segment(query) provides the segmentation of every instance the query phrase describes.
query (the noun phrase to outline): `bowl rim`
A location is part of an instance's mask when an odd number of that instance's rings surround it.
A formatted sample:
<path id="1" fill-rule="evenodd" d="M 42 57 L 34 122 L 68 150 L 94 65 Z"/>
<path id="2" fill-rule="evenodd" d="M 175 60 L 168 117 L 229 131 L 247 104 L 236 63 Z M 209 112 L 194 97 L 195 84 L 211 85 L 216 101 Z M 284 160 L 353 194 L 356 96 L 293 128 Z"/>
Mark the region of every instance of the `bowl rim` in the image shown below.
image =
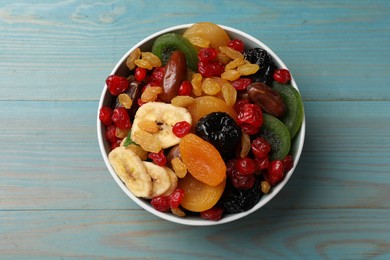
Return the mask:
<path id="1" fill-rule="evenodd" d="M 263 195 L 259 202 L 252 208 L 244 212 L 225 215 L 221 220 L 216 221 L 206 220 L 199 217 L 194 218 L 184 217 L 179 217 L 172 214 L 158 211 L 153 208 L 145 199 L 139 198 L 132 194 L 115 172 L 108 159 L 107 145 L 104 143 L 103 126 L 99 119 L 99 111 L 103 104 L 108 91 L 105 83 L 102 92 L 100 96 L 97 114 L 97 136 L 100 150 L 104 161 L 112 177 L 126 195 L 132 199 L 132 201 L 145 210 L 160 218 L 174 223 L 192 226 L 208 226 L 226 224 L 243 218 L 251 214 L 264 206 L 277 195 L 286 184 L 291 177 L 296 168 L 301 156 L 304 144 L 306 127 L 305 111 L 304 114 L 302 124 L 295 138 L 299 138 L 294 142 L 297 142 L 294 164 L 288 173 L 285 174 L 283 181 L 274 186 L 271 192 Z M 149 41 L 163 34 L 175 31 L 184 30 L 195 23 L 188 23 L 169 27 L 158 31 L 148 36 L 137 43 L 125 53 L 113 68 L 110 75 L 117 73 L 118 69 L 126 60 L 132 51 L 148 42 Z M 246 39 L 244 41 L 250 41 L 255 45 L 265 49 L 273 59 L 280 67 L 288 69 L 284 63 L 275 52 L 260 40 L 240 30 L 225 25 L 217 24 L 229 34 L 236 34 Z M 290 84 L 300 92 L 292 74 Z"/>

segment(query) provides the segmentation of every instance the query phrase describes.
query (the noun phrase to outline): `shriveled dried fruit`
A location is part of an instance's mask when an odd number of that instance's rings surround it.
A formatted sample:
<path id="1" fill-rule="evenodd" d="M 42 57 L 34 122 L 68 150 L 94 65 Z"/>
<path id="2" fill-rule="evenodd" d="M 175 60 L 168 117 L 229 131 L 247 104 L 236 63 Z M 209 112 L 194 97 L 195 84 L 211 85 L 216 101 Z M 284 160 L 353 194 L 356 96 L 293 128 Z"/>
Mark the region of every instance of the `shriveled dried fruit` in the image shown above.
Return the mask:
<path id="1" fill-rule="evenodd" d="M 156 122 L 151 120 L 145 119 L 138 123 L 138 127 L 142 130 L 151 133 L 157 133 L 159 130 L 159 128 Z"/>
<path id="2" fill-rule="evenodd" d="M 241 76 L 241 73 L 237 70 L 227 70 L 221 74 L 221 78 L 231 81 L 233 81 L 237 79 Z"/>
<path id="3" fill-rule="evenodd" d="M 269 193 L 269 192 L 271 188 L 271 186 L 269 182 L 267 181 L 261 181 L 261 191 L 265 194 Z"/>
<path id="4" fill-rule="evenodd" d="M 162 65 L 161 61 L 158 56 L 155 55 L 151 52 L 142 52 L 141 55 L 142 59 L 148 61 L 151 66 L 154 67 L 160 67 Z"/>
<path id="5" fill-rule="evenodd" d="M 241 65 L 237 67 L 237 71 L 240 72 L 241 75 L 245 76 L 255 74 L 259 69 L 259 65 L 255 64 L 246 63 L 246 64 Z"/>
<path id="6" fill-rule="evenodd" d="M 127 129 L 122 129 L 118 127 L 116 127 L 116 131 L 115 134 L 117 138 L 122 139 L 126 137 L 127 137 L 128 134 L 130 130 L 129 128 Z"/>
<path id="7" fill-rule="evenodd" d="M 261 107 L 264 111 L 276 117 L 280 117 L 284 115 L 286 108 L 283 100 L 279 93 L 273 90 L 265 84 L 260 82 L 254 82 L 248 86 L 246 91 L 249 95 L 250 99 L 256 104 Z"/>
<path id="8" fill-rule="evenodd" d="M 157 138 L 152 134 L 142 130 L 134 133 L 133 137 L 133 141 L 140 145 L 141 146 L 143 150 L 150 152 L 158 153 L 161 149 L 161 145 Z"/>
<path id="9" fill-rule="evenodd" d="M 231 107 L 234 106 L 235 103 L 237 98 L 237 92 L 235 88 L 230 84 L 224 84 L 223 86 L 222 84 L 221 90 L 222 94 L 227 105 Z"/>
<path id="10" fill-rule="evenodd" d="M 195 100 L 193 97 L 187 96 L 177 96 L 171 100 L 171 104 L 175 106 L 182 107 L 187 107 L 193 104 Z"/>
<path id="11" fill-rule="evenodd" d="M 245 64 L 247 61 L 242 58 L 238 58 L 236 59 L 235 59 L 230 62 L 225 66 L 225 70 L 231 70 L 236 68 L 241 65 Z"/>
<path id="12" fill-rule="evenodd" d="M 133 102 L 131 98 L 128 94 L 123 93 L 119 95 L 118 98 L 120 104 L 127 109 L 130 109 L 132 105 Z"/>
<path id="13" fill-rule="evenodd" d="M 245 133 L 242 134 L 241 143 L 241 149 L 239 154 L 240 158 L 244 158 L 248 156 L 248 155 L 251 150 L 251 140 L 249 135 Z"/>
<path id="14" fill-rule="evenodd" d="M 155 87 L 147 87 L 143 93 L 142 93 L 141 97 L 141 101 L 145 103 L 148 102 L 155 101 L 157 98 L 159 96 L 157 95 L 162 93 L 162 89 L 163 88 L 154 86 Z"/>
<path id="15" fill-rule="evenodd" d="M 171 208 L 171 212 L 175 215 L 179 217 L 184 217 L 186 216 L 185 212 L 178 207 L 174 208 Z"/>
<path id="16" fill-rule="evenodd" d="M 150 70 L 154 69 L 153 68 L 153 67 L 150 63 L 149 61 L 142 59 L 138 59 L 134 61 L 134 62 L 136 66 Z"/>
<path id="17" fill-rule="evenodd" d="M 210 78 L 206 78 L 202 83 L 202 88 L 203 92 L 207 94 L 208 95 L 215 95 L 221 91 L 221 88 L 219 84 L 212 79 Z"/>
<path id="18" fill-rule="evenodd" d="M 220 46 L 220 51 L 225 54 L 232 59 L 244 58 L 244 55 L 240 52 L 233 49 L 227 46 Z"/>
<path id="19" fill-rule="evenodd" d="M 197 96 L 201 96 L 202 92 L 202 75 L 200 73 L 196 73 L 192 75 L 191 83 L 193 88 L 192 90 L 194 95 Z"/>
<path id="20" fill-rule="evenodd" d="M 179 157 L 176 157 L 172 159 L 171 162 L 172 167 L 178 178 L 184 178 L 187 173 L 187 168 L 186 166 Z"/>
<path id="21" fill-rule="evenodd" d="M 141 55 L 141 51 L 140 48 L 136 48 L 133 52 L 132 51 L 126 61 L 126 65 L 130 70 L 134 70 L 136 65 L 135 64 L 135 60 L 139 59 Z"/>

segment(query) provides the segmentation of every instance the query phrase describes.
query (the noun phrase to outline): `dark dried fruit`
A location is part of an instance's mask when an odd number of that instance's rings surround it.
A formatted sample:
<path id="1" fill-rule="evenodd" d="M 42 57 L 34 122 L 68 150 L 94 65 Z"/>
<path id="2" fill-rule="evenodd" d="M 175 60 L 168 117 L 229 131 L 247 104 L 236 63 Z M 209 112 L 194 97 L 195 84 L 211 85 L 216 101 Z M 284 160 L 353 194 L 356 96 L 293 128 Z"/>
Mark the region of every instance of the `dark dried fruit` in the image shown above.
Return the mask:
<path id="1" fill-rule="evenodd" d="M 247 92 L 252 102 L 256 104 L 262 108 L 266 112 L 276 117 L 280 117 L 283 116 L 286 110 L 286 107 L 282 98 L 279 93 L 275 91 L 265 84 L 260 82 L 254 82 L 247 87 Z"/>
<path id="2" fill-rule="evenodd" d="M 260 82 L 269 85 L 272 83 L 273 79 L 273 75 L 276 68 L 276 67 L 272 59 L 264 49 L 258 48 L 253 48 L 244 52 L 244 56 L 246 60 L 250 61 L 252 63 L 259 65 L 260 69 L 252 76 L 252 80 L 255 82 Z"/>
<path id="3" fill-rule="evenodd" d="M 260 179 L 257 175 L 256 178 L 255 183 L 251 189 L 243 190 L 236 189 L 232 184 L 228 182 L 226 186 L 225 191 L 219 203 L 224 209 L 226 213 L 234 213 L 243 212 L 248 210 L 252 208 L 258 203 L 262 196 L 262 193 L 260 187 Z"/>
<path id="4" fill-rule="evenodd" d="M 213 112 L 201 118 L 197 123 L 195 127 L 195 133 L 203 139 L 209 142 L 219 151 L 221 155 L 225 160 L 233 157 L 235 154 L 236 146 L 240 144 L 241 140 L 242 134 L 241 128 L 238 126 L 230 115 L 224 112 Z"/>

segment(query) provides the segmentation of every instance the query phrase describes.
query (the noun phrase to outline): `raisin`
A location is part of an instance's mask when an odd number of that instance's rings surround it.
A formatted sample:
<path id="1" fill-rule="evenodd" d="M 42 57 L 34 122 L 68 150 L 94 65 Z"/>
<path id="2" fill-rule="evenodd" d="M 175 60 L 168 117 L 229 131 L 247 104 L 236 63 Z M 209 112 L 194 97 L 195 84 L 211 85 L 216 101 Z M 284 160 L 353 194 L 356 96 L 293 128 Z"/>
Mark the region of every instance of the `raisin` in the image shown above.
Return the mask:
<path id="1" fill-rule="evenodd" d="M 219 151 L 221 155 L 224 159 L 228 159 L 234 156 L 237 145 L 239 145 L 241 141 L 242 133 L 241 129 L 235 122 L 233 118 L 224 112 L 213 112 L 201 118 L 198 122 L 195 127 L 195 131 L 198 136 L 205 140 L 209 142 Z"/>

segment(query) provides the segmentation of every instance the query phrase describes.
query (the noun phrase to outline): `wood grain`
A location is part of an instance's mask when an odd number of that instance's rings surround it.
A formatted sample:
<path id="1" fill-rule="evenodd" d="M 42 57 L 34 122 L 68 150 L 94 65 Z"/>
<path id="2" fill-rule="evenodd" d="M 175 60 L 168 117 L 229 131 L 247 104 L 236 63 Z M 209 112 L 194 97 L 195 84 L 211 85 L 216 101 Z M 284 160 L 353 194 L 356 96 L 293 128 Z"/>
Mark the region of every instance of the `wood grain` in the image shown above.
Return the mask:
<path id="1" fill-rule="evenodd" d="M 259 1 L 221 1 L 134 1 L 24 0 L 12 1 L 2 0 L 0 6 L 0 259 L 126 258 L 173 259 L 390 259 L 390 161 L 390 1 L 383 0 L 301 1 L 297 0 Z M 158 219 L 135 204 L 119 189 L 104 165 L 97 142 L 96 125 L 98 102 L 105 80 L 118 60 L 135 44 L 150 34 L 171 26 L 199 21 L 210 21 L 243 30 L 264 42 L 278 54 L 292 72 L 304 99 L 307 129 L 304 150 L 296 171 L 284 189 L 262 209 L 243 219 L 229 224 L 204 228 L 178 225 Z"/>

